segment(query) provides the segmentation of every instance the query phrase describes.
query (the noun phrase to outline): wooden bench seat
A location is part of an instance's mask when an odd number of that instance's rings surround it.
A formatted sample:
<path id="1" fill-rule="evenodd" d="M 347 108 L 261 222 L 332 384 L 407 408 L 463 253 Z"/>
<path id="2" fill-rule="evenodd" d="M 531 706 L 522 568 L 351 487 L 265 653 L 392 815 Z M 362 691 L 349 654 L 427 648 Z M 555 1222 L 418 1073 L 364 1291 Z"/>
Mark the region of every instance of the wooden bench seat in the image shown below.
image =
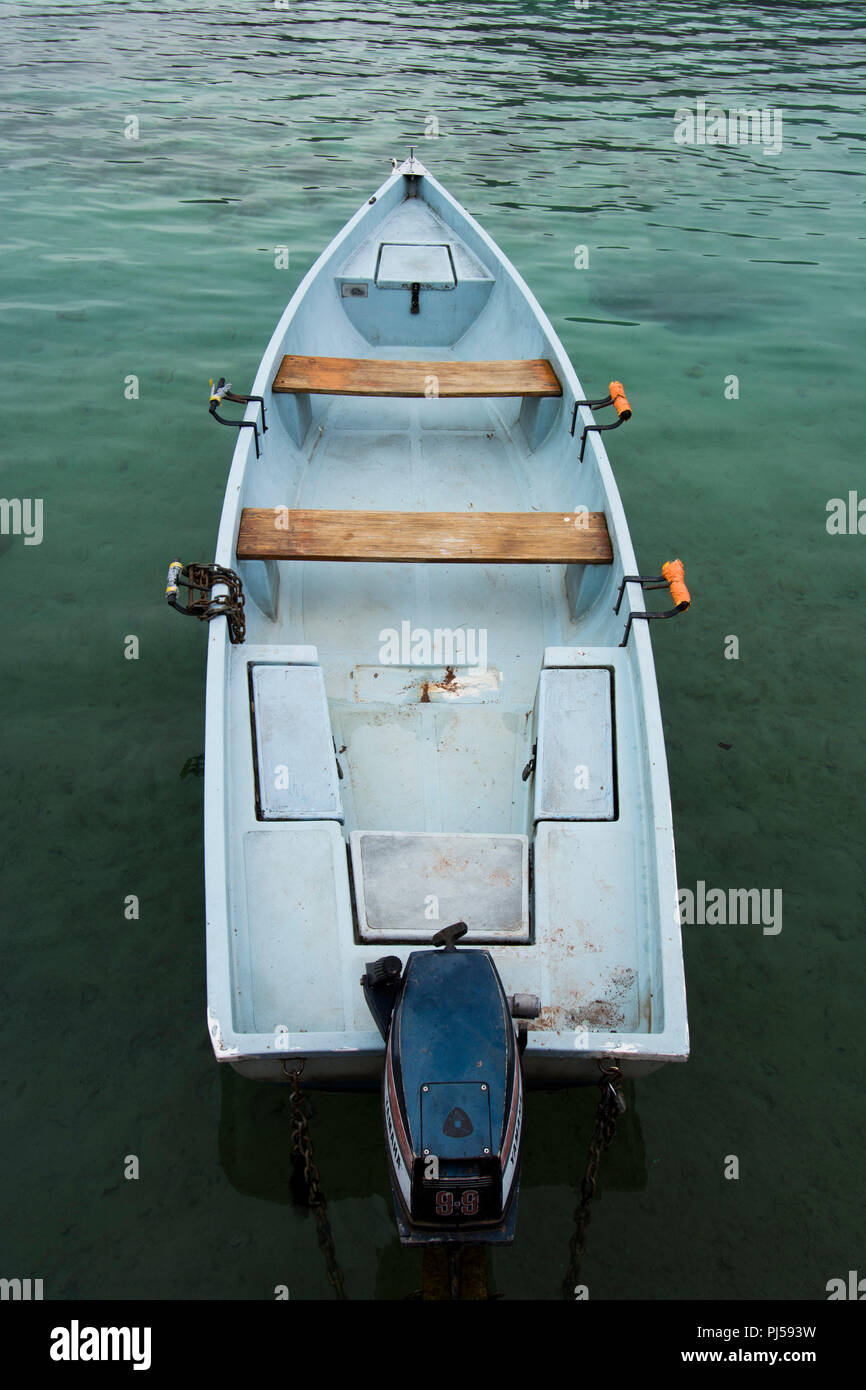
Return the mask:
<path id="1" fill-rule="evenodd" d="M 421 362 L 288 355 L 283 358 L 273 383 L 273 393 L 291 394 L 306 393 L 345 396 L 410 397 L 434 396 L 472 398 L 517 396 L 533 398 L 562 396 L 562 388 L 550 363 L 547 359 L 468 362 L 452 361 Z"/>
<path id="2" fill-rule="evenodd" d="M 604 514 L 596 511 L 579 515 L 559 513 L 327 511 L 281 508 L 243 509 L 237 548 L 237 560 L 293 560 L 455 563 L 554 563 L 599 565 L 612 563 L 613 551 Z"/>

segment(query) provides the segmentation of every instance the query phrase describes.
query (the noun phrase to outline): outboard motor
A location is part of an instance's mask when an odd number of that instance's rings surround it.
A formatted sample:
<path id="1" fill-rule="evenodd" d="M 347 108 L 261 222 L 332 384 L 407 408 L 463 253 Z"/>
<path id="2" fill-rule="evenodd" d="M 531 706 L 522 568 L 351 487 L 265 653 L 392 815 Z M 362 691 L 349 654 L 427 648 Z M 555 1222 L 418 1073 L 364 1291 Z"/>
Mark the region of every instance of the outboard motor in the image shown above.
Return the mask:
<path id="1" fill-rule="evenodd" d="M 523 1119 L 523 1093 L 520 1059 L 512 1010 L 489 951 L 455 946 L 468 929 L 462 921 L 439 931 L 431 940 L 437 949 L 411 952 L 404 971 L 397 956 L 386 957 L 369 965 L 362 981 L 365 997 L 386 1044 L 383 1092 L 387 1154 L 401 1244 L 510 1242 L 514 1239 Z M 519 995 L 521 1016 L 538 1016 L 538 1001 Z"/>

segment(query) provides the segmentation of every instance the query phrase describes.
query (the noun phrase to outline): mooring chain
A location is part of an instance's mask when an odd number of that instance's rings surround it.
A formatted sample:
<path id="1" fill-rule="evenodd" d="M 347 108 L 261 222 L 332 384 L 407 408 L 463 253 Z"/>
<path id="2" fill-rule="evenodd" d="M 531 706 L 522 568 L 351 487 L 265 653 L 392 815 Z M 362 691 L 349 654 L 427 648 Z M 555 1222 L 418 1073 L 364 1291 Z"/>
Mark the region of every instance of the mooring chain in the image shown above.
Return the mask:
<path id="1" fill-rule="evenodd" d="M 242 580 L 233 570 L 214 564 L 184 563 L 177 558 L 171 562 L 167 576 L 165 594 L 167 602 L 180 613 L 208 622 L 219 616 L 226 616 L 230 641 L 233 645 L 243 643 L 245 636 L 244 598 Z M 214 595 L 213 591 L 220 584 L 228 589 L 228 594 Z M 180 589 L 187 590 L 186 604 L 180 602 Z"/>
<path id="2" fill-rule="evenodd" d="M 318 1243 L 325 1259 L 327 1275 L 338 1299 L 346 1300 L 343 1275 L 337 1262 L 335 1245 L 328 1216 L 326 1199 L 320 1185 L 320 1174 L 314 1160 L 309 1125 L 311 1106 L 309 1099 L 300 1092 L 297 1070 L 290 1073 L 293 1085 L 291 1098 L 292 1108 L 292 1156 L 303 1160 L 304 1174 L 308 1195 L 308 1205 L 312 1209 L 316 1223 Z"/>
<path id="3" fill-rule="evenodd" d="M 575 1297 L 575 1289 L 579 1282 L 580 1265 L 584 1252 L 586 1240 L 586 1230 L 591 1218 L 591 1203 L 596 1193 L 598 1170 L 602 1154 L 610 1147 L 616 1132 L 617 1119 L 625 1110 L 625 1101 L 622 1095 L 622 1071 L 615 1062 L 607 1066 L 600 1060 L 598 1066 L 602 1073 L 599 1083 L 601 1094 L 596 1111 L 594 1130 L 590 1141 L 586 1167 L 581 1186 L 581 1200 L 574 1214 L 574 1229 L 569 1246 L 570 1254 L 569 1264 L 562 1286 L 563 1297 L 571 1302 Z"/>

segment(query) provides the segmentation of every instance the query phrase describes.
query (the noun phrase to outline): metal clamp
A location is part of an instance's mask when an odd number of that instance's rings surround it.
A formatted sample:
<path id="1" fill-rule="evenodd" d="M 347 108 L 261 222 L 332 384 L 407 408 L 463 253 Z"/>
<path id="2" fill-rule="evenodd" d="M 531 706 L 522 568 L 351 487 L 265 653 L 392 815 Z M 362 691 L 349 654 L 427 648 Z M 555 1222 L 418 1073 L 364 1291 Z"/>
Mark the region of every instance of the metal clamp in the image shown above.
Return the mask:
<path id="1" fill-rule="evenodd" d="M 625 575 L 620 586 L 614 612 L 618 615 L 626 584 L 634 582 L 639 583 L 644 591 L 668 587 L 676 606 L 670 610 L 635 612 L 629 614 L 623 639 L 618 646 L 625 647 L 630 633 L 632 621 L 636 619 L 654 620 L 670 618 L 689 608 L 691 601 L 689 592 L 684 581 L 684 568 L 681 560 L 677 559 L 663 564 L 661 575 L 648 577 L 636 575 Z"/>
<path id="2" fill-rule="evenodd" d="M 217 413 L 217 408 L 224 400 L 245 404 L 252 402 L 257 403 L 261 410 L 261 419 L 262 433 L 267 432 L 264 401 L 260 396 L 242 395 L 231 393 L 231 384 L 221 377 L 215 388 L 213 380 L 210 381 L 211 393 L 209 403 L 209 412 L 220 424 L 242 428 L 253 428 L 254 434 L 256 457 L 260 458 L 259 434 L 258 427 L 255 421 L 227 419 Z"/>
<path id="3" fill-rule="evenodd" d="M 618 419 L 610 424 L 602 425 L 590 424 L 585 427 L 581 436 L 579 462 L 583 461 L 586 438 L 590 431 L 601 432 L 617 428 L 631 418 L 632 411 L 624 392 L 624 388 L 621 382 L 611 381 L 609 385 L 609 395 L 603 399 L 593 400 L 575 401 L 573 409 L 570 432 L 574 436 L 578 409 L 582 407 L 598 409 L 613 405 L 617 412 Z"/>

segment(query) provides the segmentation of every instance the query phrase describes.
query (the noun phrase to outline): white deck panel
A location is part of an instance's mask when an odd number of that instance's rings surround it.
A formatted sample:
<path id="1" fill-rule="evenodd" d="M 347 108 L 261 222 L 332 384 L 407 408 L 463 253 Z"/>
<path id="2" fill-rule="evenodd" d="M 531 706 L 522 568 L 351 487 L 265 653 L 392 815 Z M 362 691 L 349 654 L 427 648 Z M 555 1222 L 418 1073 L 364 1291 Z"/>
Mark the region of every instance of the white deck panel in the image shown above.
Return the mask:
<path id="1" fill-rule="evenodd" d="M 421 289 L 452 289 L 456 281 L 447 245 L 400 243 L 383 243 L 380 249 L 376 279 L 379 288 L 408 289 L 412 283 L 417 283 Z"/>
<path id="2" fill-rule="evenodd" d="M 573 824 L 548 822 L 538 825 L 534 851 L 536 943 L 543 962 L 541 1026 L 558 1031 L 565 1029 L 635 1033 L 641 1027 L 641 996 L 639 930 L 644 929 L 643 862 L 632 828 L 618 822 Z"/>
<path id="3" fill-rule="evenodd" d="M 525 835 L 423 834 L 354 832 L 350 838 L 359 930 L 362 940 L 426 941 L 442 927 L 461 920 L 468 925 L 467 941 L 527 941 L 529 937 L 528 876 L 528 839 Z"/>
<path id="4" fill-rule="evenodd" d="M 341 1031 L 346 1025 L 341 988 L 324 963 L 339 962 L 341 943 L 352 940 L 352 917 L 346 870 L 345 847 L 340 827 L 332 821 L 321 823 L 292 822 L 261 827 L 244 834 L 244 858 L 252 1017 L 246 1022 L 251 1031 L 274 1034 L 279 1028 L 313 1032 Z"/>
<path id="5" fill-rule="evenodd" d="M 302 820 L 343 819 L 337 768 L 323 674 L 318 666 L 256 664 L 251 667 L 256 742 L 258 795 L 262 818 Z"/>
<path id="6" fill-rule="evenodd" d="M 518 711 L 472 702 L 471 693 L 467 703 L 361 704 L 333 703 L 332 718 L 345 777 L 342 784 L 347 828 L 374 831 L 451 831 L 465 833 L 522 833 L 526 827 L 527 789 L 519 777 L 529 755 L 529 709 Z"/>
<path id="7" fill-rule="evenodd" d="M 612 672 L 601 668 L 542 669 L 539 680 L 534 805 L 534 820 L 612 820 L 616 814 L 616 790 L 613 739 Z"/>

